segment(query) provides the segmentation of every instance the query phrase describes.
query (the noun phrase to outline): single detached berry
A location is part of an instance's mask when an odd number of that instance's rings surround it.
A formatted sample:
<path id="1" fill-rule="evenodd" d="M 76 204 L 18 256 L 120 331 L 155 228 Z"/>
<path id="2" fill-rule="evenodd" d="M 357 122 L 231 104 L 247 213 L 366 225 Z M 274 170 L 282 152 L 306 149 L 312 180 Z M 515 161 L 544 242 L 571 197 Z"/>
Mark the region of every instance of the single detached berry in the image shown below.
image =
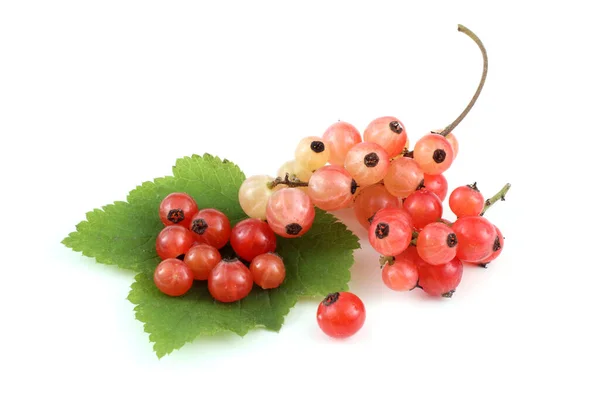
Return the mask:
<path id="1" fill-rule="evenodd" d="M 330 149 L 329 163 L 333 165 L 343 166 L 348 152 L 352 147 L 362 141 L 359 131 L 352 125 L 346 122 L 340 121 L 333 124 L 327 129 L 323 135 L 323 140 Z"/>
<path id="2" fill-rule="evenodd" d="M 348 292 L 338 292 L 329 294 L 319 305 L 317 312 L 317 318 L 318 324 L 322 331 L 330 337 L 339 338 L 346 338 L 351 336 L 358 332 L 364 324 L 366 317 L 366 312 L 364 304 L 359 297 L 352 293 Z"/>
<path id="3" fill-rule="evenodd" d="M 228 303 L 237 301 L 244 298 L 251 292 L 253 285 L 253 278 L 251 273 L 247 267 L 239 260 L 221 260 L 211 271 L 208 278 L 208 289 L 213 298 L 221 302 Z"/>
<path id="4" fill-rule="evenodd" d="M 191 288 L 193 284 L 193 273 L 187 265 L 179 259 L 171 258 L 162 261 L 156 268 L 153 276 L 155 284 L 160 291 L 170 296 L 180 296 L 188 292 Z"/>
<path id="5" fill-rule="evenodd" d="M 218 210 L 210 208 L 198 211 L 194 216 L 191 222 L 189 229 L 195 234 L 196 240 L 210 245 L 218 249 L 220 249 L 228 243 L 231 232 L 231 228 L 229 220 L 225 214 Z"/>
<path id="6" fill-rule="evenodd" d="M 158 235 L 156 241 L 156 249 L 158 256 L 162 259 L 176 258 L 184 256 L 187 251 L 191 248 L 195 241 L 195 238 L 192 232 L 180 225 L 169 225 L 162 229 Z"/>
<path id="7" fill-rule="evenodd" d="M 211 270 L 222 260 L 219 250 L 214 247 L 207 244 L 198 244 L 191 247 L 186 254 L 183 261 L 189 267 L 193 274 L 195 280 L 207 280 Z"/>
<path id="8" fill-rule="evenodd" d="M 407 141 L 407 133 L 405 127 L 397 118 L 388 116 L 375 119 L 366 127 L 364 134 L 364 141 L 378 144 L 386 151 L 389 157 L 393 158 L 402 153 L 403 150 Z"/>
<path id="9" fill-rule="evenodd" d="M 267 222 L 256 219 L 246 219 L 236 224 L 231 232 L 230 243 L 233 249 L 238 256 L 244 260 L 250 262 L 257 256 L 265 253 L 274 252 L 276 248 L 276 236 Z"/>
<path id="10" fill-rule="evenodd" d="M 357 189 L 357 183 L 347 171 L 342 167 L 333 165 L 329 165 L 318 169 L 311 177 L 308 184 L 308 194 L 314 205 L 319 208 L 326 211 L 333 211 L 348 207 L 352 201 Z"/>
<path id="11" fill-rule="evenodd" d="M 189 224 L 193 216 L 198 210 L 197 204 L 191 196 L 185 193 L 172 193 L 165 197 L 160 204 L 159 209 L 159 217 L 165 226 L 178 224 L 187 227 Z"/>
<path id="12" fill-rule="evenodd" d="M 284 281 L 286 274 L 285 266 L 281 257 L 273 253 L 266 253 L 258 256 L 253 259 L 250 265 L 250 271 L 252 274 L 254 282 L 263 289 L 271 289 L 279 287 Z"/>
<path id="13" fill-rule="evenodd" d="M 312 226 L 315 216 L 315 212 L 314 207 L 308 195 L 304 192 L 296 188 L 285 188 L 275 192 L 269 200 L 267 207 L 267 221 L 269 225 L 277 235 L 288 238 L 300 237 L 306 233 Z"/>

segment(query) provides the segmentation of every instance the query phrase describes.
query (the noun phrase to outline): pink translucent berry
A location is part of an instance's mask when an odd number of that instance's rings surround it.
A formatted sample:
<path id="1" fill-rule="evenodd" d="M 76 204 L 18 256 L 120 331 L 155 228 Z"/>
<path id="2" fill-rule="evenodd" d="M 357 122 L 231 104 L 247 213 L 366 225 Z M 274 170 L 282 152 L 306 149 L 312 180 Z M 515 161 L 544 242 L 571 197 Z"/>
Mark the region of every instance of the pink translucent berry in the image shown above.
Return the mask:
<path id="1" fill-rule="evenodd" d="M 392 158 L 400 154 L 403 150 L 407 141 L 407 134 L 404 125 L 396 117 L 385 116 L 374 120 L 365 128 L 364 137 L 365 142 L 371 142 L 380 145 L 388 154 Z"/>
<path id="2" fill-rule="evenodd" d="M 327 211 L 339 210 L 350 205 L 357 188 L 357 184 L 346 170 L 340 166 L 332 165 L 328 165 L 317 170 L 311 177 L 309 181 L 308 194 L 315 206 Z"/>
<path id="3" fill-rule="evenodd" d="M 446 138 L 438 134 L 427 134 L 418 140 L 414 148 L 414 159 L 421 168 L 424 173 L 435 175 L 445 172 L 451 165 L 454 158 L 452 147 Z"/>
<path id="4" fill-rule="evenodd" d="M 369 228 L 369 241 L 373 248 L 379 253 L 385 256 L 393 256 L 402 253 L 410 244 L 412 237 L 412 228 L 408 223 L 404 214 L 400 212 L 388 212 L 375 217 Z"/>
<path id="5" fill-rule="evenodd" d="M 374 143 L 362 142 L 352 147 L 347 154 L 345 160 L 345 168 L 360 186 L 365 186 L 377 183 L 384 178 L 388 170 L 390 164 L 389 160 L 389 156 L 385 150 L 380 146 Z"/>
<path id="6" fill-rule="evenodd" d="M 275 233 L 283 237 L 290 238 L 302 236 L 309 230 L 313 223 L 315 215 L 314 207 L 309 197 L 305 192 L 295 188 L 286 188 L 277 191 L 270 197 L 267 206 L 266 215 L 268 224 Z"/>
<path id="7" fill-rule="evenodd" d="M 348 152 L 352 147 L 362 141 L 359 131 L 352 125 L 346 122 L 340 121 L 331 125 L 325 132 L 322 139 L 327 143 L 330 151 L 329 158 L 329 164 L 343 166 Z"/>
<path id="8" fill-rule="evenodd" d="M 388 171 L 384 179 L 384 183 L 387 189 L 391 194 L 400 198 L 405 198 L 417 190 L 424 181 L 424 173 L 414 159 L 406 157 L 401 157 L 392 161 Z"/>
<path id="9" fill-rule="evenodd" d="M 417 250 L 420 257 L 426 262 L 433 265 L 442 264 L 449 262 L 456 257 L 458 240 L 453 230 L 445 224 L 440 222 L 437 222 L 426 225 L 420 232 L 417 241 Z"/>

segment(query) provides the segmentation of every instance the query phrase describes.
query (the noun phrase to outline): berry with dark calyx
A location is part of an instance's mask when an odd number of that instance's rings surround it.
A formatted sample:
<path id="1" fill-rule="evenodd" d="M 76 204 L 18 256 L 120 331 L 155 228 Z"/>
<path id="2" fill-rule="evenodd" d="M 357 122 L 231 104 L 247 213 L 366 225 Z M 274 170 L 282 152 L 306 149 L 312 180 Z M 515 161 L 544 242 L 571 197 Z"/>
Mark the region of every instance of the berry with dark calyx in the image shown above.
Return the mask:
<path id="1" fill-rule="evenodd" d="M 198 207 L 196 201 L 189 195 L 186 193 L 175 192 L 177 193 L 171 193 L 162 200 L 159 207 L 159 217 L 165 226 L 178 224 L 187 227 L 189 224 L 194 214 L 198 211 Z"/>
<path id="2" fill-rule="evenodd" d="M 211 271 L 208 278 L 208 289 L 213 298 L 221 302 L 228 303 L 237 301 L 243 299 L 251 292 L 253 285 L 253 278 L 249 269 L 239 260 L 235 259 L 231 260 L 223 260 L 216 265 Z"/>
<path id="3" fill-rule="evenodd" d="M 245 219 L 235 225 L 231 232 L 230 243 L 233 249 L 238 256 L 244 260 L 250 262 L 257 256 L 265 253 L 274 252 L 276 248 L 276 236 L 267 222 L 256 219 Z"/>
<path id="4" fill-rule="evenodd" d="M 252 274 L 254 282 L 263 289 L 271 289 L 279 287 L 285 279 L 286 273 L 285 267 L 281 257 L 273 253 L 267 253 L 256 256 L 252 261 L 250 265 L 250 271 Z"/>
<path id="5" fill-rule="evenodd" d="M 459 259 L 455 258 L 448 263 L 435 265 L 428 264 L 428 265 L 421 264 L 419 267 L 419 287 L 421 287 L 425 293 L 434 296 L 451 297 L 462 280 L 463 268 L 462 262 Z"/>
<path id="6" fill-rule="evenodd" d="M 385 150 L 390 158 L 393 158 L 402 153 L 407 140 L 407 135 L 405 127 L 397 118 L 387 116 L 375 119 L 366 127 L 364 134 L 364 141 L 378 144 Z"/>
<path id="7" fill-rule="evenodd" d="M 362 226 L 368 229 L 370 225 L 369 219 L 373 218 L 377 211 L 387 207 L 399 208 L 401 204 L 398 198 L 389 193 L 383 184 L 378 183 L 365 188 L 357 194 L 354 200 L 354 209 L 355 217 Z"/>
<path id="8" fill-rule="evenodd" d="M 195 238 L 192 232 L 180 225 L 169 225 L 162 229 L 156 239 L 156 251 L 159 257 L 164 260 L 166 259 L 179 257 L 187 252 L 191 248 L 195 241 Z"/>
<path id="9" fill-rule="evenodd" d="M 369 228 L 369 241 L 372 247 L 379 253 L 385 256 L 393 256 L 402 253 L 410 244 L 412 237 L 412 229 L 407 218 L 402 210 L 394 211 L 390 209 L 384 209 L 377 213 Z M 380 215 L 381 211 L 386 212 Z"/>
<path id="10" fill-rule="evenodd" d="M 418 140 L 414 147 L 413 154 L 414 159 L 425 173 L 433 175 L 440 174 L 448 170 L 452 163 L 454 158 L 452 147 L 446 138 L 437 134 L 427 134 Z"/>
<path id="11" fill-rule="evenodd" d="M 491 262 L 497 258 L 501 253 L 504 246 L 504 238 L 501 232 L 497 226 L 494 226 L 496 231 L 496 238 L 495 238 L 492 250 L 493 250 L 492 254 L 486 258 L 478 262 L 480 265 L 485 267 Z"/>
<path id="12" fill-rule="evenodd" d="M 295 152 L 295 159 L 297 163 L 308 170 L 313 171 L 324 166 L 328 162 L 330 155 L 329 147 L 327 145 L 321 138 L 314 136 L 306 137 L 301 140 L 298 145 Z"/>
<path id="13" fill-rule="evenodd" d="M 194 216 L 190 225 L 189 229 L 195 234 L 196 240 L 210 245 L 218 249 L 220 249 L 228 243 L 231 232 L 231 228 L 229 220 L 225 214 L 218 210 L 210 208 L 198 211 Z"/>
<path id="14" fill-rule="evenodd" d="M 155 270 L 153 277 L 156 287 L 162 292 L 170 296 L 179 296 L 183 295 L 189 291 L 193 284 L 193 274 L 189 267 L 183 262 L 174 258 L 169 258 L 162 261 Z"/>
<path id="15" fill-rule="evenodd" d="M 365 186 L 374 184 L 382 180 L 387 173 L 389 166 L 389 156 L 385 150 L 379 145 L 374 143 L 362 142 L 352 147 L 348 152 L 345 160 L 344 167 L 360 186 Z"/>
<path id="16" fill-rule="evenodd" d="M 333 211 L 348 207 L 351 203 L 355 192 L 357 188 L 357 183 L 347 171 L 343 167 L 332 165 L 327 165 L 315 171 L 308 183 L 308 194 L 315 206 L 326 211 Z"/>
<path id="17" fill-rule="evenodd" d="M 219 250 L 214 247 L 207 244 L 199 244 L 191 247 L 185 255 L 183 262 L 189 267 L 193 274 L 195 280 L 207 280 L 211 270 L 222 260 Z"/>
<path id="18" fill-rule="evenodd" d="M 452 192 L 449 198 L 449 205 L 452 211 L 458 218 L 466 216 L 479 216 L 485 206 L 485 199 L 475 184 L 457 187 Z"/>
<path id="19" fill-rule="evenodd" d="M 448 188 L 448 184 L 446 179 L 443 174 L 435 175 L 424 174 L 424 180 L 423 184 L 426 189 L 430 192 L 434 193 L 442 202 L 445 200 L 447 194 Z"/>
<path id="20" fill-rule="evenodd" d="M 330 149 L 329 163 L 333 165 L 343 166 L 348 152 L 352 147 L 362 141 L 359 131 L 352 125 L 346 122 L 339 121 L 333 124 L 327 129 L 323 135 L 323 140 Z"/>
<path id="21" fill-rule="evenodd" d="M 299 237 L 305 234 L 312 226 L 315 216 L 315 212 L 314 207 L 310 198 L 306 193 L 296 188 L 286 188 L 277 191 L 270 197 L 267 207 L 267 221 L 272 230 L 278 235 L 283 237 L 290 238 Z"/>
<path id="22" fill-rule="evenodd" d="M 317 322 L 322 331 L 329 336 L 335 338 L 346 338 L 351 336 L 358 332 L 363 326 L 366 318 L 366 312 L 364 304 L 360 298 L 354 294 L 349 292 L 337 292 L 329 294 L 319 305 L 317 312 Z"/>
<path id="23" fill-rule="evenodd" d="M 493 253 L 494 245 L 497 235 L 496 229 L 493 224 L 483 217 L 479 216 L 468 216 L 457 219 L 452 226 L 453 231 L 455 232 L 459 243 L 457 250 L 457 258 L 465 262 L 479 263 L 488 258 Z"/>
<path id="24" fill-rule="evenodd" d="M 439 198 L 434 194 L 425 189 L 422 189 L 415 192 L 406 198 L 403 203 L 403 209 L 407 211 L 411 216 L 415 229 L 420 230 L 429 224 L 440 220 L 443 213 L 443 205 Z"/>
<path id="25" fill-rule="evenodd" d="M 424 173 L 414 159 L 405 157 L 401 157 L 393 160 L 390 164 L 389 170 L 384 178 L 384 183 L 388 191 L 393 195 L 402 199 L 407 197 L 424 184 Z"/>
<path id="26" fill-rule="evenodd" d="M 426 225 L 419 233 L 416 247 L 420 257 L 427 263 L 437 265 L 449 262 L 456 257 L 458 241 L 457 237 L 452 228 L 441 222 L 436 222 Z"/>

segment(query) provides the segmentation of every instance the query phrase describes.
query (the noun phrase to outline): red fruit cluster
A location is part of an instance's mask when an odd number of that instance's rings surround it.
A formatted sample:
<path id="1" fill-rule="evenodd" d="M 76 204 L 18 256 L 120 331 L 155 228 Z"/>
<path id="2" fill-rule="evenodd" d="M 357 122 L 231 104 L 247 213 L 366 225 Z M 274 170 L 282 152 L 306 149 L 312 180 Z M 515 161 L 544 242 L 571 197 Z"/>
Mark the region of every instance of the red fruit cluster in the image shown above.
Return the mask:
<path id="1" fill-rule="evenodd" d="M 194 281 L 207 281 L 209 291 L 214 299 L 223 302 L 234 302 L 242 299 L 250 293 L 254 284 L 264 289 L 277 288 L 285 280 L 285 267 L 282 259 L 274 252 L 276 248 L 276 236 L 266 221 L 250 218 L 237 223 L 232 229 L 229 219 L 221 211 L 212 208 L 199 210 L 196 201 L 186 193 L 172 193 L 163 199 L 159 208 L 159 217 L 165 226 L 158 235 L 156 241 L 156 250 L 159 257 L 163 260 L 157 267 L 154 274 L 154 282 L 160 291 L 170 296 L 180 296 L 185 294 L 192 288 Z M 236 257 L 223 259 L 221 251 L 229 244 Z"/>

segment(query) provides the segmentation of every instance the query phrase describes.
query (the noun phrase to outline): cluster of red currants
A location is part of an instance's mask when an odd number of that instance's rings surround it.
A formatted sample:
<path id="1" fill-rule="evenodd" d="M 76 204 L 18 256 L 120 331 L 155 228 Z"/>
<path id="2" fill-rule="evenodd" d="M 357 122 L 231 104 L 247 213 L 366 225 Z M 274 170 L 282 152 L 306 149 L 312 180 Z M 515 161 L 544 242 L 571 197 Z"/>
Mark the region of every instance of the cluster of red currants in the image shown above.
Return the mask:
<path id="1" fill-rule="evenodd" d="M 162 200 L 159 209 L 159 217 L 165 226 L 156 238 L 156 252 L 162 260 L 155 270 L 154 281 L 158 289 L 169 296 L 181 296 L 190 290 L 195 280 L 208 282 L 208 289 L 213 298 L 222 302 L 232 302 L 243 299 L 251 292 L 254 284 L 264 289 L 277 288 L 285 280 L 285 268 L 282 258 L 274 253 L 276 248 L 276 236 L 267 223 L 258 219 L 249 218 L 239 222 L 232 229 L 229 219 L 221 211 L 212 208 L 199 210 L 196 201 L 186 193 L 171 193 Z M 233 258 L 223 258 L 221 252 L 229 245 L 235 254 Z"/>

